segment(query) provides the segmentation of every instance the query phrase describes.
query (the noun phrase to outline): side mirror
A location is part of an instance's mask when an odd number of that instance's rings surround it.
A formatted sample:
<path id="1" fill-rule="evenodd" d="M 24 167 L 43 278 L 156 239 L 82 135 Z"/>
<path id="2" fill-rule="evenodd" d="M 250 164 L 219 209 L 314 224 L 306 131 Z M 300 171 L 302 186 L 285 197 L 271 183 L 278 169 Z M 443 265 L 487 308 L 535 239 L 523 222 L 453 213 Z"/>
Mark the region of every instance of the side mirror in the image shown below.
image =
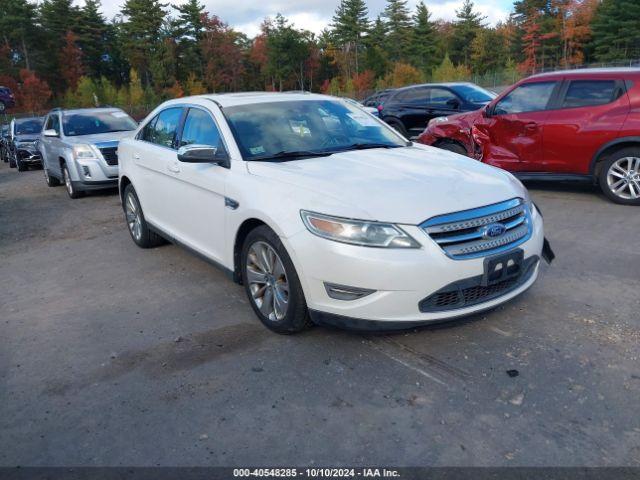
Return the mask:
<path id="1" fill-rule="evenodd" d="M 177 155 L 179 161 L 187 163 L 210 163 L 228 167 L 229 165 L 229 158 L 225 151 L 219 153 L 217 148 L 209 145 L 187 145 L 179 148 Z"/>
<path id="2" fill-rule="evenodd" d="M 43 131 L 44 136 L 47 137 L 58 137 L 59 135 L 57 131 L 53 129 L 47 129 Z"/>

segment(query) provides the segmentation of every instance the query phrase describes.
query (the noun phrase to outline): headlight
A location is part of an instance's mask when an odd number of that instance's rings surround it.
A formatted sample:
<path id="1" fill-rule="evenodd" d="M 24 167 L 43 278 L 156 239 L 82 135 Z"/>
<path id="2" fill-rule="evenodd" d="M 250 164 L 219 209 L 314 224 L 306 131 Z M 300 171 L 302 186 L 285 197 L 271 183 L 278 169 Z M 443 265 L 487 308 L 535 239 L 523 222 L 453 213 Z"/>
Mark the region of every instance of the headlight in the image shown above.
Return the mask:
<path id="1" fill-rule="evenodd" d="M 393 224 L 369 221 L 362 221 L 329 216 L 302 210 L 301 214 L 304 224 L 310 232 L 318 236 L 334 241 L 356 245 L 373 247 L 394 248 L 420 248 L 420 244 L 400 228 Z"/>
<path id="2" fill-rule="evenodd" d="M 73 145 L 73 154 L 76 159 L 98 158 L 97 155 L 91 145 L 83 144 Z"/>

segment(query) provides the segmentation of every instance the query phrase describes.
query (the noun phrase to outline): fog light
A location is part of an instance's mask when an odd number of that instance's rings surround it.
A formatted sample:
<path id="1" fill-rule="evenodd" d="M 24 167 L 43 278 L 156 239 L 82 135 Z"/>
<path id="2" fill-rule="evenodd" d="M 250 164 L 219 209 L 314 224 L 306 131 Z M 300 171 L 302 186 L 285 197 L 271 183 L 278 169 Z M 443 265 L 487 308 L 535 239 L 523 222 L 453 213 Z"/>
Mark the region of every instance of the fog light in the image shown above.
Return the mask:
<path id="1" fill-rule="evenodd" d="M 91 174 L 90 170 L 88 166 L 82 166 L 83 174 L 85 177 L 90 178 L 91 178 Z"/>
<path id="2" fill-rule="evenodd" d="M 328 283 L 325 282 L 324 284 L 326 292 L 331 298 L 339 300 L 349 301 L 359 299 L 369 295 L 375 292 L 375 290 L 341 285 Z"/>

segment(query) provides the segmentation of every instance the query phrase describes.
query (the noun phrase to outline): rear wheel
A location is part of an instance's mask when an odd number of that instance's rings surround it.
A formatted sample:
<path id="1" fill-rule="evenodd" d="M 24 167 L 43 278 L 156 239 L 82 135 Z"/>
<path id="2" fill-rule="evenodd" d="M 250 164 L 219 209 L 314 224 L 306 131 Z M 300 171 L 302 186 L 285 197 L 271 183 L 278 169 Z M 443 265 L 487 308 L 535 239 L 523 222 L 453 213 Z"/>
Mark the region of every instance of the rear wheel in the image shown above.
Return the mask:
<path id="1" fill-rule="evenodd" d="M 60 181 L 56 177 L 52 177 L 49 173 L 47 169 L 43 163 L 43 169 L 45 180 L 46 182 L 49 187 L 54 187 L 60 185 Z"/>
<path id="2" fill-rule="evenodd" d="M 150 248 L 158 246 L 165 242 L 163 238 L 151 230 L 146 221 L 138 198 L 133 186 L 130 184 L 125 187 L 123 195 L 123 208 L 127 225 L 131 236 L 136 245 L 142 248 Z"/>
<path id="3" fill-rule="evenodd" d="M 599 175 L 599 184 L 605 195 L 611 200 L 616 203 L 630 205 L 640 205 L 640 148 L 634 147 L 630 147 L 621 149 L 609 156 L 602 164 Z"/>
<path id="4" fill-rule="evenodd" d="M 256 314 L 265 326 L 275 332 L 283 334 L 289 334 L 301 331 L 310 327 L 311 323 L 300 281 L 294 266 L 282 243 L 276 234 L 266 226 L 260 226 L 250 232 L 244 242 L 241 255 L 242 280 L 251 305 Z"/>
<path id="5" fill-rule="evenodd" d="M 464 156 L 468 156 L 466 149 L 458 143 L 450 141 L 443 141 L 436 145 L 438 148 L 456 153 Z"/>
<path id="6" fill-rule="evenodd" d="M 385 120 L 388 125 L 389 125 L 402 135 L 408 138 L 408 134 L 406 129 L 404 125 L 400 120 L 391 118 L 392 119 Z"/>

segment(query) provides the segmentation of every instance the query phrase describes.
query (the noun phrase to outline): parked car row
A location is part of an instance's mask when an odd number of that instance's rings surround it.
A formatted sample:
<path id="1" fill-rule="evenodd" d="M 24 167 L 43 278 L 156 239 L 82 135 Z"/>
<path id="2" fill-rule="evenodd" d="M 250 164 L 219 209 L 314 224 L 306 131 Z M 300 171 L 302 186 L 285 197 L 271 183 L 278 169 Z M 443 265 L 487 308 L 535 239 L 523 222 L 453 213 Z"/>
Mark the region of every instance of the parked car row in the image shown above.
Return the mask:
<path id="1" fill-rule="evenodd" d="M 507 172 L 446 151 L 410 142 L 387 124 L 354 103 L 327 96 L 301 93 L 241 93 L 180 98 L 161 104 L 138 125 L 123 111 L 111 108 L 72 110 L 53 109 L 46 117 L 38 145 L 48 186 L 64 183 L 70 197 L 77 198 L 83 191 L 118 186 L 128 230 L 134 242 L 142 248 L 154 247 L 170 239 L 225 269 L 234 280 L 243 284 L 255 314 L 270 330 L 290 334 L 317 323 L 365 329 L 395 329 L 441 321 L 492 308 L 526 291 L 537 279 L 541 259 L 554 258 L 544 235 L 542 216 L 521 183 Z"/>
<path id="2" fill-rule="evenodd" d="M 24 171 L 29 167 L 35 165 L 41 165 L 41 160 L 38 145 L 42 128 L 42 118 L 36 117 L 28 117 L 30 118 L 14 119 L 9 124 L 2 127 L 2 137 L 0 141 L 0 154 L 4 162 L 8 162 L 11 168 L 16 168 L 20 171 Z"/>

